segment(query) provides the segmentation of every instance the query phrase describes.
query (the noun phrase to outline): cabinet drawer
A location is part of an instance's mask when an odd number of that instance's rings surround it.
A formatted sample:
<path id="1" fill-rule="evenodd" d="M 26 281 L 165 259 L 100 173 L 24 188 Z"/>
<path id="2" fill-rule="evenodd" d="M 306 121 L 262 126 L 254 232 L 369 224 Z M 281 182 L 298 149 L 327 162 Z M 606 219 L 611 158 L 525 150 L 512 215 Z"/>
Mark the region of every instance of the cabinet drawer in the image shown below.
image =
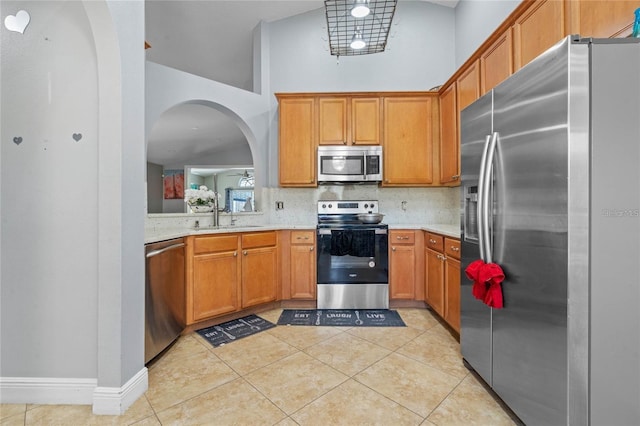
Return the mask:
<path id="1" fill-rule="evenodd" d="M 442 252 L 444 251 L 444 237 L 440 235 L 427 232 L 426 235 L 425 242 L 426 246 L 435 250 Z"/>
<path id="2" fill-rule="evenodd" d="M 275 246 L 277 241 L 276 232 L 270 232 L 250 233 L 242 234 L 242 249 L 261 247 L 271 246 Z"/>
<path id="3" fill-rule="evenodd" d="M 411 245 L 415 244 L 415 233 L 412 231 L 391 231 L 390 234 L 389 244 L 404 244 Z"/>
<path id="4" fill-rule="evenodd" d="M 315 231 L 291 231 L 290 240 L 290 244 L 314 244 L 314 239 Z"/>
<path id="5" fill-rule="evenodd" d="M 198 254 L 216 252 L 238 250 L 238 237 L 235 235 L 226 235 L 224 236 L 216 236 L 196 237 L 194 243 L 194 254 Z"/>
<path id="6" fill-rule="evenodd" d="M 455 239 L 448 238 L 444 238 L 444 246 L 445 254 L 456 259 L 460 259 L 460 241 Z"/>

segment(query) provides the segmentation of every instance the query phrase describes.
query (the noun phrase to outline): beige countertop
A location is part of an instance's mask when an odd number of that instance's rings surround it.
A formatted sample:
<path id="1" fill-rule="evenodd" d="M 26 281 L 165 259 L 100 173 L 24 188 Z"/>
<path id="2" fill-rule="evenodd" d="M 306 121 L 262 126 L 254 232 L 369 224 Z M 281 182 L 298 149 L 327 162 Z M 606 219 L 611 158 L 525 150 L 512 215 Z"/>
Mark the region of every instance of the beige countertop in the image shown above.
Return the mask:
<path id="1" fill-rule="evenodd" d="M 198 229 L 182 227 L 170 228 L 145 229 L 145 244 L 193 235 L 219 234 L 243 232 L 261 231 L 294 229 L 309 230 L 316 230 L 316 224 L 312 225 L 257 225 L 247 226 L 243 225 L 231 226 L 221 226 L 216 228 L 210 227 L 203 227 Z"/>
<path id="2" fill-rule="evenodd" d="M 182 227 L 145 229 L 145 244 L 193 235 L 220 234 L 227 233 L 260 231 L 297 229 L 304 230 L 316 230 L 316 223 L 312 224 L 302 224 L 292 225 L 288 224 L 270 225 L 261 225 L 247 226 L 243 225 L 231 226 L 222 226 L 217 228 L 205 227 L 197 229 Z M 460 230 L 459 225 L 441 224 L 431 224 L 427 225 L 413 224 L 391 224 L 388 229 L 414 229 L 437 233 L 446 236 L 454 238 L 460 238 Z"/>

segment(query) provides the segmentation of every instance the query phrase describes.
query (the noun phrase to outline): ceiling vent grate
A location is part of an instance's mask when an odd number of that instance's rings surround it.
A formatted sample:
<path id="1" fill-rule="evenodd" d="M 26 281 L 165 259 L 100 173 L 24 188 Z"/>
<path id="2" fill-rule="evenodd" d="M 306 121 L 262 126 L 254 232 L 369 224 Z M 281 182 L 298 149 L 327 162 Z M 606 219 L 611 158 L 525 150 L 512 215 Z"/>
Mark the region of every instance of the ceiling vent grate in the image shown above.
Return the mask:
<path id="1" fill-rule="evenodd" d="M 370 54 L 383 52 L 386 47 L 389 32 L 395 11 L 397 0 L 325 0 L 325 4 L 329 44 L 331 55 L 340 56 L 349 56 Z M 351 12 L 355 5 L 369 9 L 369 13 L 363 17 L 354 17 Z"/>

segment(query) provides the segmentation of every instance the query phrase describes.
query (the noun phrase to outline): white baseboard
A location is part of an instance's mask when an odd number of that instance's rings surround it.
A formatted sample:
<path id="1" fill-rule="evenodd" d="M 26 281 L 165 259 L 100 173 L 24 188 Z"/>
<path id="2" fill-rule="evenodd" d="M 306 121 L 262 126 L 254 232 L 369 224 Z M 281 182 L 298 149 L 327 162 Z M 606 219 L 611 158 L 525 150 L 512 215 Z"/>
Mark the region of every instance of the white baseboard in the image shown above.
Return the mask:
<path id="1" fill-rule="evenodd" d="M 117 388 L 111 387 L 97 387 L 97 379 L 42 378 L 20 377 L 0 377 L 0 404 L 48 404 L 93 405 L 93 414 L 110 415 L 121 415 L 148 389 L 148 370 L 144 366 L 140 371 L 121 387 Z"/>
<path id="2" fill-rule="evenodd" d="M 58 404 L 91 405 L 93 402 L 93 394 L 97 384 L 97 379 L 51 378 L 8 377 L 0 377 L 0 403 L 24 404 L 28 403 L 35 404 Z"/>
<path id="3" fill-rule="evenodd" d="M 99 415 L 118 415 L 122 414 L 140 397 L 145 393 L 148 388 L 148 369 L 144 367 L 120 388 L 108 387 L 96 387 L 93 393 L 93 413 Z"/>

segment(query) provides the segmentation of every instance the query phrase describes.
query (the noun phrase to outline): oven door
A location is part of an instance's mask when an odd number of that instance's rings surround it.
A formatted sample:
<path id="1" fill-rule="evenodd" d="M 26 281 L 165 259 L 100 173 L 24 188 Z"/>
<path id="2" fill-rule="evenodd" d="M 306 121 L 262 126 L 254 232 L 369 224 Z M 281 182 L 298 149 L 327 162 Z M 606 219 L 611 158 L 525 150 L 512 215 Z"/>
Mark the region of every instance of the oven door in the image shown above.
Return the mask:
<path id="1" fill-rule="evenodd" d="M 332 239 L 335 238 L 335 232 L 332 237 L 332 231 L 343 231 L 347 229 L 339 228 L 326 228 L 318 229 L 317 244 L 317 284 L 388 284 L 388 229 L 358 227 L 356 231 L 370 231 L 375 233 L 374 253 L 360 253 L 356 251 L 340 255 L 336 254 L 336 245 L 334 240 L 332 255 Z M 373 254 L 372 257 L 366 254 Z"/>

